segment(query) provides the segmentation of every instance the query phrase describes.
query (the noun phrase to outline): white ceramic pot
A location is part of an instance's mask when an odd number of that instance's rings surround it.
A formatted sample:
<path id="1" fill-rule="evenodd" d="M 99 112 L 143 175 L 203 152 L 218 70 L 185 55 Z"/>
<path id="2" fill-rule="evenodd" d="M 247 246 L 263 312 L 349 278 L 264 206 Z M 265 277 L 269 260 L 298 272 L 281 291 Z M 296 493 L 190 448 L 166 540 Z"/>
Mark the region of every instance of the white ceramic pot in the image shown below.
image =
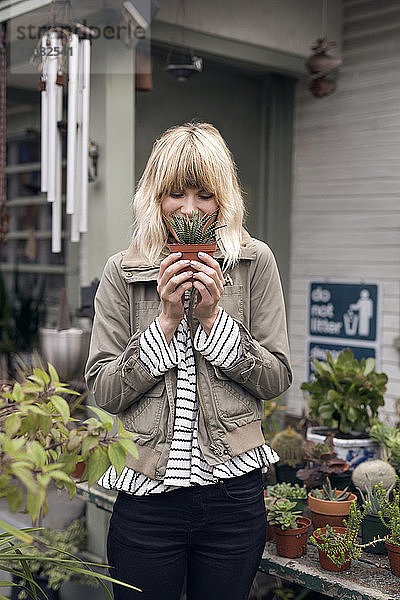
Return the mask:
<path id="1" fill-rule="evenodd" d="M 379 458 L 379 445 L 370 438 L 360 438 L 354 437 L 346 439 L 334 437 L 333 440 L 334 449 L 338 458 L 345 460 L 350 464 L 351 471 L 359 464 L 364 461 Z M 328 434 L 332 432 L 332 429 L 325 427 L 311 427 L 307 429 L 306 439 L 316 443 L 323 442 Z M 353 436 L 357 436 L 357 432 L 353 432 Z"/>
<path id="2" fill-rule="evenodd" d="M 89 349 L 90 331 L 74 328 L 59 331 L 51 328 L 40 328 L 39 332 L 41 353 L 44 359 L 55 367 L 61 380 L 68 382 L 68 381 L 82 376 Z"/>

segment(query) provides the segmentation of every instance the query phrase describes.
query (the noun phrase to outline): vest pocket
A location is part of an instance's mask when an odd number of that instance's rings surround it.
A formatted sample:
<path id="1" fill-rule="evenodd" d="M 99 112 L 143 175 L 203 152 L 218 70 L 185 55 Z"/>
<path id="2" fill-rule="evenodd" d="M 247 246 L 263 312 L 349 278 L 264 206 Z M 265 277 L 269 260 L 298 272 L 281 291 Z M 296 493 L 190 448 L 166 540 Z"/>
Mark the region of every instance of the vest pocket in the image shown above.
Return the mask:
<path id="1" fill-rule="evenodd" d="M 243 285 L 226 285 L 224 289 L 218 304 L 233 318 L 239 320 L 243 322 L 244 313 L 243 312 Z"/>
<path id="2" fill-rule="evenodd" d="M 154 386 L 139 400 L 132 405 L 126 412 L 124 423 L 129 430 L 140 435 L 145 435 L 150 436 L 154 434 L 159 427 L 161 417 L 167 397 L 164 378 Z"/>
<path id="3" fill-rule="evenodd" d="M 136 330 L 145 331 L 154 320 L 161 312 L 161 301 L 140 301 L 135 304 L 135 312 Z"/>

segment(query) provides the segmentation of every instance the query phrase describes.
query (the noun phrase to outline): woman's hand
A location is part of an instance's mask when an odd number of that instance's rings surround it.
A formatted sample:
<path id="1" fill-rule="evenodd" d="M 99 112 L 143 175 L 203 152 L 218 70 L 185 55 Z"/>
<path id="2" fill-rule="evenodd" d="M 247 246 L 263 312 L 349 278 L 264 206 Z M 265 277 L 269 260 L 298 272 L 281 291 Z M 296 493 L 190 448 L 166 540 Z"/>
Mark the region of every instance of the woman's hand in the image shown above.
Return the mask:
<path id="1" fill-rule="evenodd" d="M 159 274 L 157 281 L 158 285 L 157 290 L 161 300 L 162 307 L 162 311 L 158 318 L 159 323 L 169 345 L 177 327 L 184 315 L 183 298 L 184 292 L 192 288 L 193 282 L 191 278 L 194 272 L 190 271 L 181 272 L 183 268 L 189 266 L 190 260 L 179 260 L 182 253 L 172 253 L 161 262 Z"/>
<path id="2" fill-rule="evenodd" d="M 194 261 L 190 261 L 190 266 L 197 270 L 193 275 L 193 286 L 199 291 L 200 299 L 195 308 L 193 314 L 200 322 L 207 335 L 209 335 L 219 311 L 218 303 L 223 292 L 223 288 L 225 283 L 219 263 L 213 258 L 207 254 L 199 252 L 198 257 L 205 262 Z"/>

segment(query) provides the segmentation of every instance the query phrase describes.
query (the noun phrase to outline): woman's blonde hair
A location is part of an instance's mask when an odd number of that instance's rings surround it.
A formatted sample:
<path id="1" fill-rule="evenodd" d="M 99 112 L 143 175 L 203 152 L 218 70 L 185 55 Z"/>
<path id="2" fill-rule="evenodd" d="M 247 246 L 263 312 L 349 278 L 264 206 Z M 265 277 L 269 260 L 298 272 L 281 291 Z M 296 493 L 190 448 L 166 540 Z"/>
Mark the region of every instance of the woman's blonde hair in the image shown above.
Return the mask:
<path id="1" fill-rule="evenodd" d="M 155 143 L 139 183 L 133 200 L 134 216 L 132 242 L 134 242 L 140 255 L 144 257 L 153 265 L 167 242 L 168 234 L 162 218 L 161 201 L 173 191 L 182 190 L 186 187 L 201 189 L 214 194 L 219 208 L 218 223 L 225 226 L 218 230 L 219 234 L 218 244 L 224 256 L 224 264 L 230 268 L 238 259 L 241 244 L 244 213 L 244 205 L 234 160 L 226 144 L 218 130 L 209 123 L 191 123 L 168 128 Z"/>

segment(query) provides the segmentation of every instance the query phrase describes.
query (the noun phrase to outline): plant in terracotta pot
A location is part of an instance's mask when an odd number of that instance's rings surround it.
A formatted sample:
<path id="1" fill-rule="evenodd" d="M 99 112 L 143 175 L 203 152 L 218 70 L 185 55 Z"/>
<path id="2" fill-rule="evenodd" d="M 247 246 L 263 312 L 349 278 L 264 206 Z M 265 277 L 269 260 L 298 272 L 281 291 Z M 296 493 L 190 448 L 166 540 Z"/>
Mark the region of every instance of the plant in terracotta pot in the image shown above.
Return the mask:
<path id="1" fill-rule="evenodd" d="M 379 514 L 382 510 L 382 505 L 377 493 L 376 487 L 371 482 L 367 474 L 367 482 L 365 486 L 365 491 L 358 488 L 364 508 L 368 503 L 369 507 L 365 514 L 361 527 L 361 534 L 363 543 L 367 543 L 378 538 L 384 538 L 388 530 L 388 522 L 386 516 L 383 523 Z M 371 553 L 380 554 L 387 554 L 387 550 L 383 541 L 372 546 L 368 547 L 366 551 Z M 385 495 L 386 500 L 389 501 L 391 492 L 395 484 L 391 484 L 387 490 L 384 486 L 386 492 Z M 363 463 L 361 466 L 368 463 Z"/>
<path id="2" fill-rule="evenodd" d="M 268 486 L 268 496 L 279 499 L 284 498 L 295 502 L 295 510 L 299 510 L 303 513 L 307 500 L 307 490 L 305 486 L 299 486 L 299 484 L 294 484 L 283 482 L 285 483 L 278 483 L 272 486 Z"/>
<path id="3" fill-rule="evenodd" d="M 324 442 L 314 442 L 310 440 L 306 440 L 303 444 L 304 454 L 304 460 L 306 463 L 306 467 L 298 470 L 295 476 L 302 481 L 307 487 L 311 488 L 322 484 L 328 476 L 331 478 L 336 477 L 340 485 L 351 482 L 351 473 L 349 473 L 349 463 L 342 459 L 338 458 L 334 449 L 333 440 L 333 434 L 327 436 Z M 341 475 L 345 476 L 341 482 L 339 478 Z"/>
<path id="4" fill-rule="evenodd" d="M 328 526 L 316 530 L 310 538 L 311 543 L 315 545 L 318 549 L 319 556 L 321 567 L 330 571 L 343 571 L 349 569 L 351 565 L 351 560 L 360 558 L 363 550 L 374 542 L 367 544 L 359 544 L 357 541 L 358 533 L 366 511 L 369 508 L 367 504 L 363 511 L 358 509 L 354 500 L 350 506 L 349 516 L 343 527 L 326 525 Z"/>
<path id="5" fill-rule="evenodd" d="M 327 525 L 339 527 L 343 525 L 343 521 L 349 514 L 351 503 L 357 499 L 356 495 L 346 490 L 338 490 L 332 487 L 328 477 L 321 489 L 314 489 L 309 492 L 308 497 L 308 504 L 311 511 L 313 524 L 315 528 L 323 527 Z"/>
<path id="6" fill-rule="evenodd" d="M 307 554 L 307 534 L 311 525 L 310 519 L 301 516 L 301 512 L 295 510 L 296 503 L 286 499 L 277 499 L 269 508 L 267 514 L 267 522 L 271 525 L 276 542 L 276 546 L 278 555 L 289 558 L 298 558 Z"/>
<path id="7" fill-rule="evenodd" d="M 391 497 L 387 498 L 387 492 L 381 484 L 375 485 L 376 494 L 381 506 L 379 513 L 382 522 L 389 530 L 389 534 L 385 540 L 385 544 L 388 554 L 391 571 L 395 576 L 400 577 L 400 480 L 397 476 L 395 488 L 393 489 Z"/>
<path id="8" fill-rule="evenodd" d="M 376 373 L 376 361 L 372 358 L 356 360 L 351 350 L 346 348 L 334 360 L 328 351 L 326 355 L 326 362 L 314 359 L 314 378 L 312 382 L 303 382 L 300 388 L 308 393 L 306 398 L 308 402 L 310 419 L 321 422 L 324 427 L 316 427 L 307 432 L 307 438 L 316 441 L 323 441 L 323 436 L 332 431 L 335 435 L 334 440 L 335 451 L 338 457 L 348 461 L 353 468 L 363 461 L 377 456 L 378 447 L 374 441 L 369 438 L 369 430 L 377 419 L 379 407 L 384 406 L 384 394 L 386 390 L 387 377 L 386 373 Z"/>
<path id="9" fill-rule="evenodd" d="M 163 218 L 168 225 L 172 228 L 178 241 L 167 244 L 171 252 L 182 252 L 182 259 L 198 260 L 198 252 L 204 252 L 212 256 L 215 251 L 217 246 L 216 231 L 225 225 L 218 225 L 217 219 L 218 209 L 211 213 L 207 213 L 201 217 L 199 211 L 192 211 L 191 216 L 187 215 L 180 215 L 175 212 L 170 213 L 168 217 L 164 215 Z"/>

